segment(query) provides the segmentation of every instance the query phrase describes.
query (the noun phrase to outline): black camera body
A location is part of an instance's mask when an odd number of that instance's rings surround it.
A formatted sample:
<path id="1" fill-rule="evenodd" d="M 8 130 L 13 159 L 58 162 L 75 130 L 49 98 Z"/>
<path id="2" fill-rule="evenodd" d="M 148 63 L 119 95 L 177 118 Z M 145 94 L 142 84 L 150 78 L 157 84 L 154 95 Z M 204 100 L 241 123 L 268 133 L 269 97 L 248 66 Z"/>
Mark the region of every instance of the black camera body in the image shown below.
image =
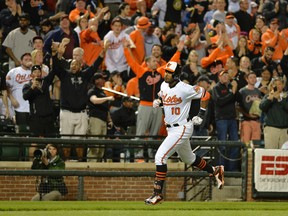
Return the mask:
<path id="1" fill-rule="evenodd" d="M 43 157 L 49 158 L 50 157 L 50 153 L 47 148 L 43 149 L 39 149 L 35 150 L 33 154 L 34 158 L 34 159 L 41 160 L 42 156 Z"/>
<path id="2" fill-rule="evenodd" d="M 36 81 L 41 82 L 43 81 L 43 78 L 36 78 Z"/>
<path id="3" fill-rule="evenodd" d="M 33 156 L 34 156 L 33 162 L 31 168 L 32 169 L 46 169 L 47 167 L 45 165 L 42 161 L 42 157 L 50 158 L 50 153 L 47 148 L 43 149 L 38 149 L 33 152 Z"/>

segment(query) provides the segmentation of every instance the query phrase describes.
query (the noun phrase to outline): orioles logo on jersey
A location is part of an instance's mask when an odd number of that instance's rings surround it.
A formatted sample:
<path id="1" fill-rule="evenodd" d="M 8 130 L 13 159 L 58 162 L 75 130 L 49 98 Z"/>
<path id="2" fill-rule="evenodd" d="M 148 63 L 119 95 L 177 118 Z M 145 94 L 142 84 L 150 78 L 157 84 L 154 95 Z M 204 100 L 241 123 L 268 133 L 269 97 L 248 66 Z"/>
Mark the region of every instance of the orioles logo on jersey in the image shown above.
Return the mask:
<path id="1" fill-rule="evenodd" d="M 28 82 L 31 78 L 30 75 L 26 74 L 17 74 L 15 78 L 15 81 L 20 84 Z M 11 77 L 8 77 L 7 80 L 11 80 Z"/>
<path id="2" fill-rule="evenodd" d="M 179 99 L 176 95 L 170 96 L 168 96 L 167 94 L 162 96 L 163 104 L 168 105 L 176 105 L 181 103 L 182 102 L 182 98 L 180 96 Z"/>

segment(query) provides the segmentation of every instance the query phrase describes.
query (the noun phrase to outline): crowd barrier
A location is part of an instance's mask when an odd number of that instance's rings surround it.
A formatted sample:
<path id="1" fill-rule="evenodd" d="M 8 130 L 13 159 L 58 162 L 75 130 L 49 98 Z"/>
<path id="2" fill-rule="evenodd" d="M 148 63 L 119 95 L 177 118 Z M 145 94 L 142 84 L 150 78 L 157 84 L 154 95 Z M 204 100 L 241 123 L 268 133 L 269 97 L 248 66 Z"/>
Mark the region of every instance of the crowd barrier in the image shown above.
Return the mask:
<path id="1" fill-rule="evenodd" d="M 140 169 L 139 170 L 127 171 L 119 169 L 119 172 L 115 167 L 110 171 L 84 170 L 33 170 L 27 169 L 23 170 L 15 169 L 0 169 L 0 176 L 56 176 L 72 176 L 77 177 L 78 181 L 77 186 L 77 200 L 85 200 L 84 195 L 85 182 L 84 179 L 88 177 L 118 178 L 127 177 L 136 178 L 149 177 L 153 178 L 156 172 L 152 171 L 144 171 Z M 94 147 L 98 145 L 120 146 L 124 148 L 133 148 L 147 146 L 156 148 L 160 145 L 161 140 L 131 139 L 94 139 L 82 138 L 78 139 L 60 138 L 44 138 L 22 137 L 0 137 L 0 148 L 12 146 L 21 148 L 28 147 L 33 143 L 38 143 L 40 147 L 44 146 L 48 143 L 60 144 L 64 146 L 67 146 L 75 144 L 81 144 L 90 147 Z M 247 148 L 243 143 L 239 142 L 199 141 L 193 141 L 191 144 L 193 149 L 201 150 L 202 147 L 213 149 L 213 154 L 211 163 L 217 163 L 214 160 L 217 153 L 218 146 L 237 147 L 241 148 L 241 158 L 237 158 L 241 163 L 241 171 L 237 172 L 225 172 L 226 178 L 236 178 L 241 180 L 241 200 L 246 200 L 247 182 Z M 192 172 L 183 168 L 183 171 L 168 171 L 167 178 L 209 178 L 206 172 L 195 170 Z M 184 195 L 188 190 L 184 188 Z"/>

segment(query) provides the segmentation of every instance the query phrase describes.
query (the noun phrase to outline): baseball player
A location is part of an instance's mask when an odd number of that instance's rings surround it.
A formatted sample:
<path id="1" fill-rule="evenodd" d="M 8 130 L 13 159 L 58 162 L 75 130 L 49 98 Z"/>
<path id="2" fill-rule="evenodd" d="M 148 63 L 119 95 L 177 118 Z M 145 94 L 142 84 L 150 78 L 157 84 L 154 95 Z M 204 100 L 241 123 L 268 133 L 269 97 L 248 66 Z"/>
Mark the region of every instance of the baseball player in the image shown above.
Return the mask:
<path id="1" fill-rule="evenodd" d="M 160 98 L 153 101 L 153 107 L 155 108 L 163 106 L 165 117 L 165 121 L 168 134 L 167 136 L 160 146 L 155 156 L 156 172 L 154 184 L 154 191 L 153 195 L 146 199 L 144 203 L 151 205 L 155 205 L 163 200 L 162 191 L 167 172 L 167 159 L 176 152 L 177 152 L 184 163 L 195 166 L 206 171 L 216 178 L 218 184 L 218 188 L 222 189 L 224 185 L 224 166 L 219 166 L 213 167 L 205 162 L 206 161 L 193 153 L 190 144 L 189 139 L 193 132 L 193 125 L 198 125 L 202 123 L 205 110 L 201 107 L 198 115 L 193 117 L 190 121 L 188 117 L 192 98 L 193 99 L 197 99 L 202 98 L 205 94 L 204 88 L 197 86 L 192 86 L 181 81 L 179 79 L 181 72 L 181 67 L 175 62 L 168 62 L 165 68 L 164 82 L 161 85 L 160 91 L 158 94 Z"/>

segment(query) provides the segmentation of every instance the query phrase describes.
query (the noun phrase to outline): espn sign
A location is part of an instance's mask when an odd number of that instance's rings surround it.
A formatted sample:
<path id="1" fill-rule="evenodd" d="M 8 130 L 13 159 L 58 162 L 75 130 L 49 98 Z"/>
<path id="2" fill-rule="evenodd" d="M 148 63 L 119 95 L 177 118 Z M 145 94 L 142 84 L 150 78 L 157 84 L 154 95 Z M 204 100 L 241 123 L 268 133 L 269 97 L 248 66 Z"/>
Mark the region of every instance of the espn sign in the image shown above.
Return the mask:
<path id="1" fill-rule="evenodd" d="M 288 150 L 270 149 L 255 149 L 254 156 L 254 177 L 255 189 L 260 192 L 288 192 Z"/>
<path id="2" fill-rule="evenodd" d="M 263 175 L 280 175 L 278 176 L 288 175 L 288 156 L 268 156 L 264 155 L 262 156 L 261 169 L 260 174 Z M 281 150 L 284 151 L 286 150 Z"/>

